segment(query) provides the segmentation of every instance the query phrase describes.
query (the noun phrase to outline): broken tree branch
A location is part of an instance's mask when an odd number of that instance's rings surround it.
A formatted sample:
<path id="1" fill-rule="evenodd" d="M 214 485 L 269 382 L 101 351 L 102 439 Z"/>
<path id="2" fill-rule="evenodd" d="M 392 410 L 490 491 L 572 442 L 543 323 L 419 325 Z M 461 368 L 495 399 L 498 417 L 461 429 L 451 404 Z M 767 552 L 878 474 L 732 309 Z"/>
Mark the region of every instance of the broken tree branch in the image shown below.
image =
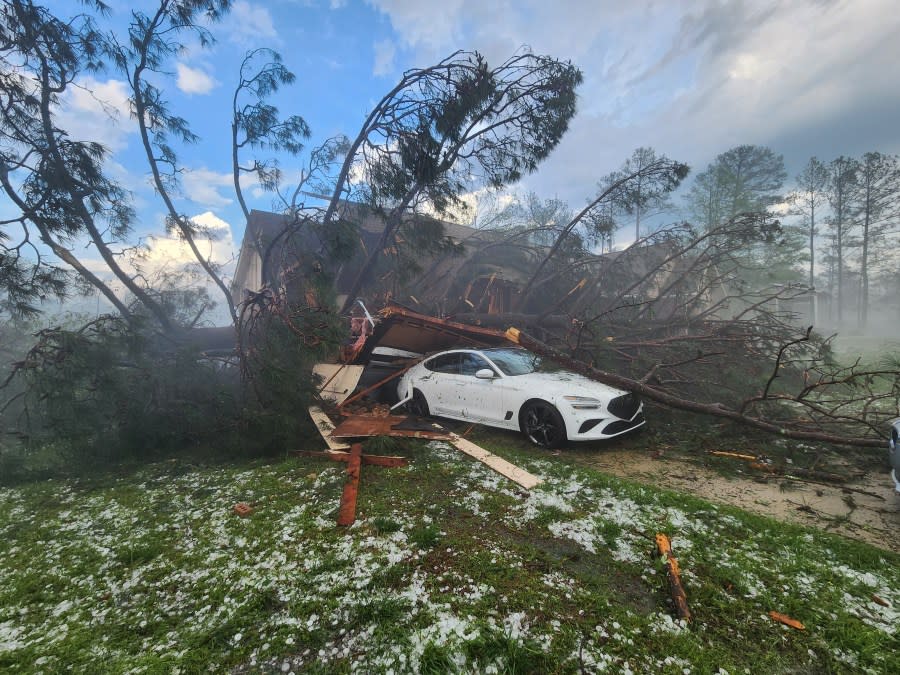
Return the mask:
<path id="1" fill-rule="evenodd" d="M 691 621 L 691 613 L 688 606 L 685 590 L 681 582 L 680 572 L 677 560 L 674 556 L 668 536 L 662 533 L 658 533 L 655 538 L 659 555 L 665 558 L 665 564 L 670 593 L 679 619 Z"/>
<path id="2" fill-rule="evenodd" d="M 637 380 L 594 368 L 581 361 L 576 360 L 546 344 L 514 328 L 507 331 L 507 337 L 513 342 L 537 354 L 559 363 L 569 369 L 595 380 L 629 391 L 635 392 L 648 399 L 672 408 L 723 418 L 785 437 L 800 440 L 808 440 L 866 447 L 882 447 L 885 441 L 879 438 L 853 437 L 819 431 L 811 431 L 795 428 L 786 423 L 776 424 L 728 407 L 721 403 L 703 403 L 677 396 Z"/>

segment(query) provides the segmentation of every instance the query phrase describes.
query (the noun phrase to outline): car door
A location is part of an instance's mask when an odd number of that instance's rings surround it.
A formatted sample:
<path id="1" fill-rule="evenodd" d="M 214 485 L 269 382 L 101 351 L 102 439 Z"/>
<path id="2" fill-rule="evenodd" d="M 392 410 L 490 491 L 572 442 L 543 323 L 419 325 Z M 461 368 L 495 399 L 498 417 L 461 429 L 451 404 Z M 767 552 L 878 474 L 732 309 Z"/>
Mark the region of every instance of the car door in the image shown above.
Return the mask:
<path id="1" fill-rule="evenodd" d="M 418 379 L 414 385 L 423 392 L 432 414 L 455 417 L 460 414 L 457 398 L 458 391 L 457 380 L 459 369 L 459 352 L 441 353 L 424 362 L 427 374 Z"/>
<path id="2" fill-rule="evenodd" d="M 503 415 L 502 384 L 498 373 L 481 355 L 475 352 L 461 352 L 459 366 L 459 373 L 455 378 L 455 383 L 458 391 L 457 398 L 461 405 L 460 416 L 475 421 L 493 424 L 501 420 Z M 480 379 L 475 376 L 477 372 L 484 369 L 491 370 L 496 376 L 492 379 Z"/>

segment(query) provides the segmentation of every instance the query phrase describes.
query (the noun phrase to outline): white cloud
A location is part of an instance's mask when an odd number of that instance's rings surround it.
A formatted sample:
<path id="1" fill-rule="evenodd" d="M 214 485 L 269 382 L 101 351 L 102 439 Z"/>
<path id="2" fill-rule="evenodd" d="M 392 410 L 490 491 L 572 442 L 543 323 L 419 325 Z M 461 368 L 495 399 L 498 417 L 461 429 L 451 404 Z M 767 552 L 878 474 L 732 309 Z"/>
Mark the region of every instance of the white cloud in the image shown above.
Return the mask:
<path id="1" fill-rule="evenodd" d="M 387 76 L 392 74 L 395 64 L 396 49 L 394 43 L 390 40 L 382 40 L 374 43 L 374 49 L 375 55 L 373 69 L 373 75 L 378 76 Z"/>
<path id="2" fill-rule="evenodd" d="M 598 177 L 616 168 L 636 147 L 649 145 L 700 170 L 718 154 L 739 143 L 765 144 L 786 155 L 828 157 L 873 149 L 900 153 L 900 135 L 890 129 L 890 113 L 900 102 L 893 75 L 900 56 L 900 18 L 892 0 L 873 0 L 863 3 L 799 0 L 789 3 L 698 0 L 670 3 L 642 0 L 624 3 L 607 0 L 571 0 L 560 4 L 540 0 L 446 0 L 439 9 L 416 0 L 368 0 L 392 22 L 397 42 L 411 49 L 415 66 L 430 63 L 459 47 L 481 51 L 491 64 L 505 59 L 524 44 L 537 52 L 572 60 L 586 75 L 579 93 L 579 111 L 563 141 L 537 175 L 528 179 L 528 186 L 579 204 L 592 190 Z"/>
<path id="3" fill-rule="evenodd" d="M 206 168 L 186 170 L 182 177 L 181 187 L 185 197 L 195 203 L 207 208 L 218 208 L 225 207 L 231 204 L 233 200 L 223 195 L 222 190 L 233 190 L 233 178 L 231 173 L 222 173 L 213 171 Z"/>
<path id="4" fill-rule="evenodd" d="M 416 0 L 368 0 L 371 4 L 389 16 L 392 24 L 401 39 L 410 46 L 429 45 L 441 49 L 457 41 L 460 36 L 460 24 L 466 0 L 447 0 L 441 3 L 440 9 L 436 10 L 434 5 Z"/>
<path id="5" fill-rule="evenodd" d="M 840 144 L 856 139 L 869 113 L 895 95 L 893 69 L 900 56 L 900 46 L 894 37 L 900 29 L 900 21 L 889 2 L 830 4 L 807 2 L 790 4 L 755 15 L 748 10 L 743 16 L 724 16 L 697 27 L 704 34 L 691 36 L 697 43 L 678 57 L 683 61 L 695 57 L 697 66 L 681 95 L 671 97 L 665 110 L 658 110 L 657 124 L 665 116 L 673 127 L 682 129 L 681 138 L 698 140 L 718 153 L 739 142 L 768 143 L 821 125 L 834 125 L 831 133 L 819 133 L 817 153 L 827 156 L 857 150 Z M 742 25 L 753 22 L 753 31 L 737 31 L 724 25 L 731 19 Z M 879 149 L 897 151 L 897 136 L 889 140 L 893 147 Z"/>
<path id="6" fill-rule="evenodd" d="M 621 41 L 630 46 L 641 45 L 640 51 L 645 51 L 652 38 L 647 32 L 648 22 L 645 17 L 633 20 L 634 25 L 625 25 L 630 16 L 639 13 L 663 15 L 668 11 L 666 6 L 655 2 L 648 6 L 638 0 L 628 4 L 613 0 L 568 0 L 563 3 L 540 0 L 444 0 L 437 10 L 434 4 L 411 0 L 367 0 L 370 4 L 388 17 L 400 42 L 419 51 L 417 65 L 423 65 L 456 49 L 477 49 L 492 62 L 502 61 L 525 44 L 536 51 L 587 64 L 581 55 L 592 55 L 590 60 L 595 67 L 600 59 L 594 57 L 621 39 L 617 30 L 628 27 L 630 43 L 622 36 Z"/>
<path id="7" fill-rule="evenodd" d="M 215 233 L 215 236 L 219 238 L 227 237 L 230 242 L 231 235 L 231 227 L 229 223 L 223 220 L 210 211 L 191 217 L 192 222 L 203 228 L 211 233 Z"/>
<path id="8" fill-rule="evenodd" d="M 237 0 L 233 5 L 224 22 L 224 28 L 231 41 L 245 48 L 255 47 L 264 44 L 271 46 L 281 45 L 281 40 L 275 27 L 272 16 L 267 7 L 250 3 L 246 0 Z"/>
<path id="9" fill-rule="evenodd" d="M 147 236 L 138 259 L 134 261 L 145 278 L 158 285 L 165 276 L 167 282 L 181 288 L 205 288 L 218 307 L 204 318 L 216 325 L 227 325 L 230 321 L 220 290 L 209 276 L 203 271 L 189 246 L 178 237 L 160 234 Z M 219 273 L 226 282 L 233 275 L 236 262 L 236 248 L 230 224 L 208 211 L 191 218 L 194 223 L 209 232 L 209 237 L 202 234 L 195 235 L 195 242 L 202 256 L 218 267 Z"/>
<path id="10" fill-rule="evenodd" d="M 218 85 L 217 81 L 201 69 L 192 68 L 182 63 L 177 63 L 177 87 L 183 92 L 189 94 L 206 94 L 210 92 Z"/>
<path id="11" fill-rule="evenodd" d="M 137 130 L 136 123 L 131 119 L 128 91 L 126 83 L 115 79 L 101 81 L 88 77 L 79 81 L 76 86 L 69 88 L 61 101 L 57 119 L 59 126 L 67 131 L 73 140 L 89 141 L 99 140 L 112 151 L 123 149 L 127 142 L 127 135 Z"/>
<path id="12" fill-rule="evenodd" d="M 150 278 L 156 278 L 165 273 L 179 273 L 196 268 L 199 263 L 187 243 L 177 237 L 160 234 L 148 236 L 145 241 L 146 246 L 139 263 L 143 272 Z M 222 272 L 226 277 L 232 273 L 236 255 L 236 248 L 230 224 L 218 217 L 211 210 L 190 218 L 193 222 L 208 234 L 200 233 L 195 237 L 195 242 L 202 256 L 213 263 L 222 266 Z M 214 285 L 210 279 L 200 278 L 212 289 Z"/>
<path id="13" fill-rule="evenodd" d="M 143 246 L 129 251 L 119 259 L 119 263 L 128 274 L 138 274 L 151 284 L 159 284 L 165 276 L 169 282 L 177 281 L 177 285 L 187 287 L 205 287 L 219 306 L 208 318 L 218 325 L 224 325 L 230 322 L 217 286 L 202 270 L 194 254 L 183 240 L 165 233 L 162 224 L 164 216 L 157 213 L 158 232 L 143 237 Z M 209 234 L 197 234 L 195 241 L 202 256 L 219 267 L 221 275 L 227 280 L 233 275 L 237 252 L 230 224 L 208 210 L 190 219 Z M 127 299 L 130 291 L 114 276 L 105 262 L 96 253 L 95 249 L 84 241 L 85 254 L 79 255 L 82 264 L 107 283 L 113 292 L 121 299 Z M 112 310 L 111 305 L 101 294 L 94 292 L 89 301 L 70 300 L 65 304 L 67 308 L 90 312 Z"/>

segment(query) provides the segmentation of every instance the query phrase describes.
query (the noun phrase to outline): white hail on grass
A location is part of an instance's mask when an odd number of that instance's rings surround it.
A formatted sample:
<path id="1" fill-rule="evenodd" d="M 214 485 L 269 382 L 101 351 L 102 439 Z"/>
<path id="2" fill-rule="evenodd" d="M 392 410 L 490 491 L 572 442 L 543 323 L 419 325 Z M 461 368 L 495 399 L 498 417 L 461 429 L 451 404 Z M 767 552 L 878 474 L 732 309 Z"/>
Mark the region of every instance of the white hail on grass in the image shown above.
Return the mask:
<path id="1" fill-rule="evenodd" d="M 442 553 L 441 579 L 419 561 L 425 554 L 407 540 L 414 528 L 447 522 L 440 510 L 414 516 L 399 510 L 388 515 L 398 531 L 374 535 L 372 523 L 362 517 L 350 531 L 336 531 L 334 519 L 343 470 L 329 466 L 305 476 L 269 466 L 233 473 L 200 471 L 173 478 L 148 468 L 139 499 L 118 498 L 60 484 L 61 509 L 53 518 L 39 524 L 32 564 L 60 583 L 59 598 L 12 609 L 18 619 L 0 624 L 0 654 L 31 648 L 38 652 L 63 650 L 69 632 L 80 634 L 106 624 L 144 625 L 141 646 L 175 669 L 187 657 L 186 640 L 230 624 L 236 628 L 225 639 L 256 669 L 304 671 L 315 661 L 356 672 L 380 671 L 415 672 L 429 644 L 443 649 L 459 670 L 506 670 L 502 656 L 477 664 L 466 659 L 466 644 L 478 639 L 482 626 L 520 643 L 527 640 L 548 652 L 565 628 L 558 622 L 538 622 L 535 611 L 510 611 L 511 598 L 455 569 L 467 552 L 451 547 L 452 557 Z M 564 476 L 553 476 L 551 463 L 534 459 L 527 467 L 547 475 L 544 485 L 526 494 L 490 470 L 442 444 L 432 444 L 432 452 L 455 471 L 451 494 L 478 517 L 489 517 L 483 504 L 488 494 L 509 502 L 503 524 L 532 535 L 534 520 L 552 508 L 554 516 L 547 533 L 571 539 L 592 553 L 610 545 L 612 556 L 631 564 L 650 562 L 647 541 L 634 532 L 652 532 L 663 523 L 675 529 L 674 541 L 689 580 L 692 555 L 710 555 L 691 546 L 693 535 L 721 529 L 745 530 L 738 519 L 711 511 L 692 513 L 663 505 L 645 491 L 641 505 L 617 489 L 595 487 L 577 468 Z M 659 669 L 659 661 L 605 653 L 606 642 L 615 640 L 617 653 L 634 643 L 640 633 L 636 619 L 627 627 L 611 623 L 612 638 L 601 625 L 570 654 L 571 665 L 598 672 Z M 739 572 L 772 559 L 760 536 L 747 537 L 741 551 L 721 551 L 721 561 Z M 806 570 L 794 583 L 787 580 L 790 559 L 786 558 L 773 570 L 785 592 L 793 588 L 811 595 L 828 580 L 827 568 Z M 523 560 L 500 542 L 472 537 L 492 564 L 523 568 Z M 864 585 L 899 605 L 883 577 L 846 568 L 840 572 L 851 582 Z M 0 533 L 22 515 L 16 506 L 26 501 L 18 490 L 1 490 Z M 562 569 L 540 576 L 544 589 L 572 598 L 580 588 Z M 644 619 L 644 633 L 678 633 L 684 627 L 663 613 Z M 389 602 L 403 637 L 375 620 L 359 623 L 360 612 L 375 613 Z M 136 658 L 117 647 L 91 646 L 110 663 Z M 239 500 L 258 504 L 258 511 L 248 519 L 236 518 L 230 508 Z M 21 570 L 0 568 L 0 588 L 17 580 Z M 273 607 L 264 614 L 244 614 L 262 598 Z M 855 608 L 887 620 L 897 616 L 867 605 Z M 392 587 L 380 588 L 372 581 L 390 569 Z M 268 501 L 276 483 L 287 497 L 276 503 Z M 753 575 L 747 587 L 762 593 L 764 581 Z M 665 665 L 687 669 L 692 665 L 680 659 Z M 313 651 L 293 647 L 318 640 Z M 56 655 L 44 657 L 52 670 Z"/>

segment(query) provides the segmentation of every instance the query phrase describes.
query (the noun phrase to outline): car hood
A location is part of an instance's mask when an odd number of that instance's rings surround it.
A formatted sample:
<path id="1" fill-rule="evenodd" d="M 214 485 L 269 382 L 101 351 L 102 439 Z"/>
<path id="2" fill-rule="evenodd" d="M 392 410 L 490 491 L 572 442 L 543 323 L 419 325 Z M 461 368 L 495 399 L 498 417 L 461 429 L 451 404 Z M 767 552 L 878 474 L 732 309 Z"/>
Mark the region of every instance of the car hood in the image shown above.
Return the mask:
<path id="1" fill-rule="evenodd" d="M 509 376 L 505 379 L 511 383 L 523 388 L 531 389 L 543 396 L 563 396 L 570 395 L 609 399 L 628 393 L 624 391 L 590 379 L 575 373 L 562 371 L 555 373 L 533 373 L 516 376 Z"/>

